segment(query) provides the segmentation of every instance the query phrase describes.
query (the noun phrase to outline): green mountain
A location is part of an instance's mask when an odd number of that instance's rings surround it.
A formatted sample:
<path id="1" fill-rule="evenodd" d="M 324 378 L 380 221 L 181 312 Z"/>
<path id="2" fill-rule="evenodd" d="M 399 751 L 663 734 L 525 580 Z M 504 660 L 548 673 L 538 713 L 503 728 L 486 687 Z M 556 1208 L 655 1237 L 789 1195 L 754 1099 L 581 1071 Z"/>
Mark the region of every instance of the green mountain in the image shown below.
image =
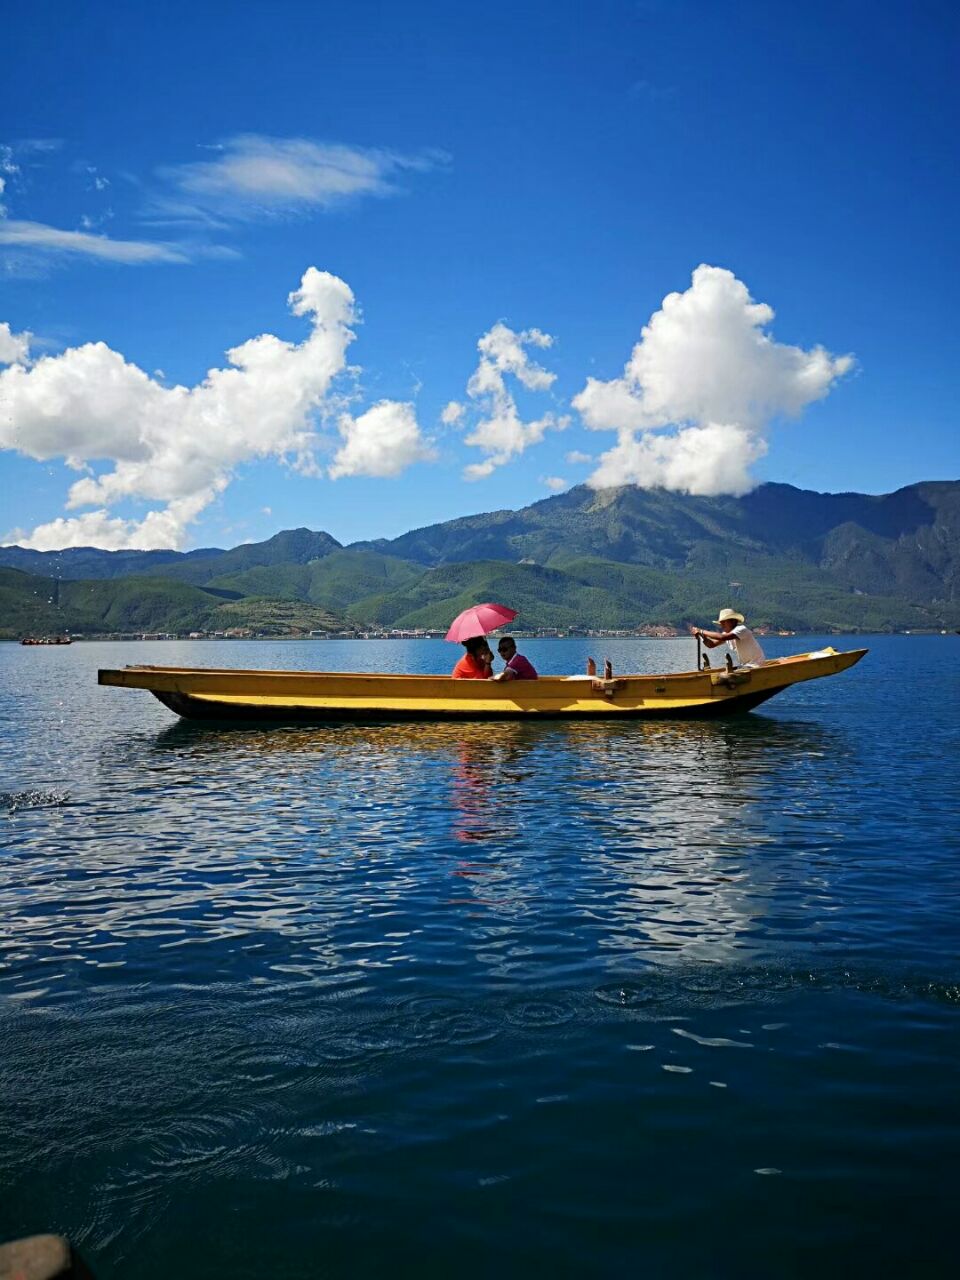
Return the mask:
<path id="1" fill-rule="evenodd" d="M 208 585 L 245 595 L 251 594 L 268 595 L 282 599 L 308 601 L 339 613 L 363 599 L 398 589 L 423 576 L 423 567 L 381 553 L 367 550 L 337 549 L 319 560 L 304 564 L 294 563 L 254 568 L 234 573 L 226 573 L 211 579 Z"/>
<path id="2" fill-rule="evenodd" d="M 300 528 L 281 532 L 261 543 L 242 544 L 230 550 L 207 548 L 184 553 L 173 551 L 106 551 L 96 548 L 69 548 L 59 551 L 41 552 L 17 546 L 0 547 L 0 565 L 39 575 L 67 579 L 108 579 L 131 576 L 156 576 L 173 577 L 181 581 L 203 584 L 218 575 L 243 571 L 253 567 L 286 564 L 305 564 L 340 548 L 341 544 L 326 533 Z"/>
<path id="3" fill-rule="evenodd" d="M 535 565 L 517 565 L 495 561 L 483 561 L 465 564 L 445 565 L 422 573 L 416 580 L 393 592 L 369 598 L 354 605 L 347 614 L 360 623 L 399 628 L 445 628 L 455 615 L 472 604 L 487 600 L 501 601 L 516 609 L 524 625 L 559 628 L 578 623 L 599 626 L 619 626 L 625 624 L 609 620 L 617 611 L 617 604 L 607 592 L 574 581 L 562 572 Z"/>
<path id="4" fill-rule="evenodd" d="M 262 543 L 193 552 L 107 552 L 89 548 L 47 553 L 0 547 L 0 609 L 0 634 L 12 636 L 26 630 L 207 630 L 245 627 L 271 634 L 341 627 L 343 617 L 356 627 L 444 627 L 461 608 L 482 599 L 500 600 L 518 609 L 523 626 L 624 628 L 711 618 L 722 603 L 738 603 L 756 624 L 795 629 L 858 630 L 955 627 L 960 623 L 960 482 L 931 482 L 908 487 L 889 495 L 823 494 L 768 483 L 742 498 L 707 498 L 627 487 L 597 492 L 581 487 L 523 508 L 460 518 L 385 540 L 343 547 L 329 535 L 304 529 L 285 531 Z"/>
<path id="5" fill-rule="evenodd" d="M 861 597 L 826 580 L 811 566 L 786 562 L 738 567 L 737 587 L 732 589 L 727 573 L 674 573 L 583 556 L 565 563 L 563 568 L 489 561 L 439 566 L 397 591 L 359 601 L 348 610 L 348 617 L 360 624 L 391 628 L 441 628 L 470 603 L 491 599 L 509 603 L 519 611 L 519 622 L 526 627 L 631 629 L 655 622 L 679 626 L 690 620 L 712 618 L 722 602 L 732 600 L 749 610 L 751 622 L 780 628 L 840 631 L 881 631 L 945 625 L 942 617 L 960 621 L 960 606 L 942 612 L 884 595 Z"/>
<path id="6" fill-rule="evenodd" d="M 41 552 L 13 545 L 0 547 L 0 566 L 18 569 L 24 572 L 46 577 L 72 579 L 114 578 L 130 576 L 149 576 L 162 573 L 190 558 L 202 559 L 223 554 L 220 549 L 207 549 L 186 553 L 171 551 L 122 551 L 108 552 L 94 547 L 67 548 L 60 551 Z"/>
<path id="7" fill-rule="evenodd" d="M 281 566 L 308 565 L 340 549 L 342 545 L 326 533 L 299 528 L 280 532 L 264 542 L 243 544 L 230 550 L 206 553 L 201 557 L 188 553 L 180 561 L 172 563 L 161 570 L 164 575 L 198 585 L 210 584 L 216 579 L 258 568 L 272 570 Z"/>
<path id="8" fill-rule="evenodd" d="M 297 631 L 340 629 L 344 623 L 325 609 L 298 601 L 282 601 L 235 597 L 230 592 L 199 588 L 160 577 L 134 577 L 69 581 L 45 578 L 0 566 L 0 638 L 11 639 L 30 634 L 112 634 L 162 631 L 179 633 L 249 628 L 268 634 L 284 635 Z"/>
<path id="9" fill-rule="evenodd" d="M 528 559 L 550 566 L 580 555 L 665 569 L 718 568 L 751 554 L 790 555 L 828 571 L 846 586 L 865 591 L 887 590 L 921 599 L 956 599 L 960 591 L 960 481 L 918 484 L 881 497 L 856 494 L 823 494 L 767 483 L 741 498 L 708 498 L 631 487 L 594 491 L 582 486 L 515 512 L 504 511 L 458 519 L 366 545 L 388 554 L 430 566 L 481 559 L 517 561 Z"/>

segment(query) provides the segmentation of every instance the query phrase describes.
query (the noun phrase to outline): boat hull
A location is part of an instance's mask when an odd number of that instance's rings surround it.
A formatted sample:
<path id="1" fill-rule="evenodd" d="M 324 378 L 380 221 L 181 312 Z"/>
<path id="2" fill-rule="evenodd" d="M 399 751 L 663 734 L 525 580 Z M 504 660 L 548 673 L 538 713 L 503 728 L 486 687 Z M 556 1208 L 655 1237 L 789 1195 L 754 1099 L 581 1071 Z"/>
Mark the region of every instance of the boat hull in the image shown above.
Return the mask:
<path id="1" fill-rule="evenodd" d="M 610 680 L 545 677 L 535 681 L 454 681 L 444 676 L 406 676 L 192 668 L 132 667 L 100 670 L 99 684 L 149 690 L 168 708 L 184 718 L 211 721 L 295 723 L 324 723 L 550 719 L 716 718 L 748 712 L 794 684 L 835 674 L 857 663 L 867 650 L 839 653 L 832 649 L 775 660 L 755 669 L 621 676 Z"/>
<path id="2" fill-rule="evenodd" d="M 586 718 L 627 719 L 642 717 L 665 718 L 715 718 L 748 712 L 780 691 L 771 690 L 699 705 L 676 707 L 601 708 L 575 711 L 568 708 L 517 709 L 512 712 L 505 709 L 460 710 L 439 708 L 411 709 L 360 708 L 356 707 L 326 708 L 295 706 L 278 709 L 274 707 L 217 703 L 183 694 L 155 693 L 159 701 L 183 718 L 210 721 L 240 721 L 250 723 L 406 723 L 418 721 L 465 721 L 519 719 L 525 718 L 552 719 Z"/>

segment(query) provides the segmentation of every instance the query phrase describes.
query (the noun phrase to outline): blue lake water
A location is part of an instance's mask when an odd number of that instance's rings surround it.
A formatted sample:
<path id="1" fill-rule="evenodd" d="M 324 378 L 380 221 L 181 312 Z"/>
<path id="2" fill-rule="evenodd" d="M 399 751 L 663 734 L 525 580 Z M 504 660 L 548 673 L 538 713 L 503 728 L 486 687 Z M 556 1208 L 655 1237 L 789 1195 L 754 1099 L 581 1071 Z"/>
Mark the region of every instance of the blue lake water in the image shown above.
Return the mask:
<path id="1" fill-rule="evenodd" d="M 457 654 L 441 642 L 356 642 L 81 644 L 59 650 L 0 645 L 0 1238 L 47 1230 L 68 1233 L 103 1278 L 550 1274 L 734 1277 L 953 1276 L 960 1127 L 960 638 L 868 637 L 871 652 L 853 671 L 789 691 L 754 714 L 726 722 L 542 723 L 333 728 L 221 729 L 181 723 L 146 693 L 96 687 L 96 667 L 138 662 L 354 670 L 447 671 Z M 624 672 L 689 669 L 695 644 L 683 641 L 538 641 L 521 646 L 544 672 L 581 671 L 588 650 Z M 816 637 L 767 642 L 774 655 L 830 642 Z"/>

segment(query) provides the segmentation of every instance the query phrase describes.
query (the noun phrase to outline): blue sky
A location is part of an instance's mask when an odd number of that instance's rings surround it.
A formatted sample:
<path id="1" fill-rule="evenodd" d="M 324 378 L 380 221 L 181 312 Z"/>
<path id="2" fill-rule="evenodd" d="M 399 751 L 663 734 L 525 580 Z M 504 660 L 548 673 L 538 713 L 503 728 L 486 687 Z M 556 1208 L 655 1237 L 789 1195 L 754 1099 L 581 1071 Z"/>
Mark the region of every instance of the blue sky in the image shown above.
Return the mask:
<path id="1" fill-rule="evenodd" d="M 5 18 L 9 58 L 0 89 L 0 354 L 10 362 L 0 374 L 0 538 L 123 545 L 228 545 L 301 524 L 347 540 L 385 535 L 468 512 L 523 505 L 569 483 L 641 482 L 715 493 L 769 478 L 823 490 L 882 492 L 919 480 L 958 477 L 955 402 L 957 8 L 944 3 L 632 3 L 303 5 L 89 3 L 67 16 L 61 4 L 22 5 Z M 239 378 L 177 398 L 226 363 L 224 352 L 268 333 L 289 347 L 256 346 Z M 650 319 L 652 336 L 623 372 Z M 301 315 L 291 314 L 287 296 L 300 289 Z"/>

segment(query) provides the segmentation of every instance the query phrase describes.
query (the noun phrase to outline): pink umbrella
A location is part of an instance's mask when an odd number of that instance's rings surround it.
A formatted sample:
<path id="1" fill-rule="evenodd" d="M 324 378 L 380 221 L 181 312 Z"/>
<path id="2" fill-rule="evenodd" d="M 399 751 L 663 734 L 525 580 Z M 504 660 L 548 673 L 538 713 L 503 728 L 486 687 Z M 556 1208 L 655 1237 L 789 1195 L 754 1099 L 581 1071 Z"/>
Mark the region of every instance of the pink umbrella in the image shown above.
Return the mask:
<path id="1" fill-rule="evenodd" d="M 492 603 L 484 603 L 469 608 L 460 613 L 453 622 L 445 638 L 447 641 L 462 642 L 470 638 L 488 634 L 516 617 L 518 612 L 501 605 Z"/>

